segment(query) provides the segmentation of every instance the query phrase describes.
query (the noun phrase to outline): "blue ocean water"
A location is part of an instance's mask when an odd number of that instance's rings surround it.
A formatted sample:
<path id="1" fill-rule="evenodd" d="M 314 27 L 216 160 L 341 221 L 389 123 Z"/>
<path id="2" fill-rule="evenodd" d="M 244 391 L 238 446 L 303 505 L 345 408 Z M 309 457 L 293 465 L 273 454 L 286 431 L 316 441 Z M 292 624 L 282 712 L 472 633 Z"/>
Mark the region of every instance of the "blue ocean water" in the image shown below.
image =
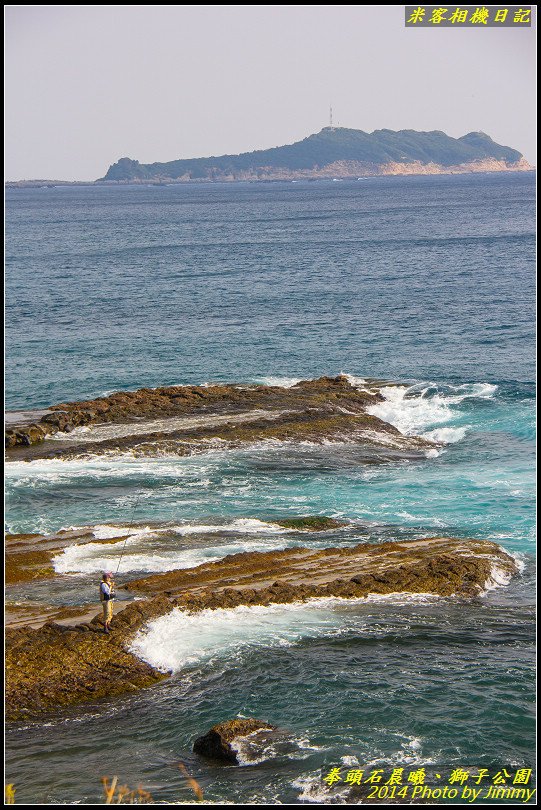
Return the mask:
<path id="1" fill-rule="evenodd" d="M 225 379 L 239 381 L 265 376 L 310 377 L 341 371 L 385 378 L 472 382 L 533 379 L 534 179 L 532 172 L 503 175 L 374 178 L 355 182 L 190 185 L 186 186 L 30 189 L 8 190 L 6 219 L 7 407 L 37 406 L 98 395 L 106 390 Z"/>
<path id="2" fill-rule="evenodd" d="M 501 175 L 376 178 L 351 182 L 228 184 L 152 187 L 21 189 L 7 192 L 7 408 L 31 408 L 143 386 L 214 381 L 292 384 L 295 380 L 343 372 L 358 386 L 366 376 L 389 380 L 378 414 L 404 432 L 437 438 L 445 447 L 427 457 L 366 464 L 354 444 L 261 443 L 232 453 L 218 450 L 189 458 L 96 457 L 85 461 L 10 462 L 7 466 L 7 520 L 10 531 L 54 531 L 67 526 L 101 525 L 96 537 L 108 538 L 108 526 L 135 522 L 120 575 L 192 565 L 238 551 L 307 545 L 306 535 L 274 531 L 268 520 L 291 515 L 327 514 L 350 519 L 351 529 L 315 537 L 308 542 L 323 545 L 437 534 L 493 539 L 518 558 L 523 573 L 473 602 L 399 597 L 360 603 L 326 600 L 316 605 L 212 612 L 193 621 L 174 616 L 137 642 L 147 659 L 176 672 L 166 683 L 133 696 L 9 730 L 7 771 L 25 801 L 96 801 L 101 788 L 95 774 L 110 775 L 111 756 L 123 782 L 144 783 L 159 800 L 190 798 L 174 761 L 185 760 L 213 801 L 314 802 L 340 798 L 341 784 L 328 794 L 321 777 L 332 767 L 435 770 L 532 767 L 533 758 L 534 348 L 534 178 L 531 172 Z M 240 714 L 260 717 L 287 729 L 291 736 L 245 767 L 220 769 L 206 765 L 191 753 L 192 740 L 214 723 Z M 97 572 L 117 563 L 118 547 L 88 543 L 56 561 L 61 585 L 14 589 L 11 599 L 93 601 Z M 105 746 L 100 731 L 105 718 L 115 729 Z"/>

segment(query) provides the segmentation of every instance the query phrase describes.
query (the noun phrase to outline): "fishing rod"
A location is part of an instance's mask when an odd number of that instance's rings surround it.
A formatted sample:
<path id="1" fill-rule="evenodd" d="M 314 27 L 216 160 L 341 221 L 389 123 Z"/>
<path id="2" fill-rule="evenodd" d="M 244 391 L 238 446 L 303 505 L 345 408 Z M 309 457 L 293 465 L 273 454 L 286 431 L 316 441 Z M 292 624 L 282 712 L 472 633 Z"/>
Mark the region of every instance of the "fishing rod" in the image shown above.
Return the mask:
<path id="1" fill-rule="evenodd" d="M 109 605 L 110 601 L 116 597 L 114 588 L 115 584 L 115 580 L 119 570 L 121 561 L 124 554 L 127 542 L 135 523 L 135 516 L 142 492 L 142 489 L 137 496 L 134 507 L 131 520 L 128 524 L 128 530 L 123 544 L 121 553 L 114 576 L 111 574 L 110 575 L 104 574 L 104 580 L 109 586 L 108 592 L 104 592 L 104 596 L 102 599 L 102 586 L 100 586 L 100 598 L 104 603 L 105 633 L 110 633 L 109 624 L 113 616 L 112 603 L 110 608 L 105 609 L 105 604 Z"/>
<path id="2" fill-rule="evenodd" d="M 135 514 L 141 497 L 142 491 L 139 491 L 132 514 L 132 518 L 130 523 L 128 525 L 128 533 L 126 536 L 122 549 L 120 557 L 118 561 L 117 567 L 114 578 L 116 579 L 119 569 L 122 558 L 123 557 L 127 542 L 130 536 L 130 531 L 133 527 L 135 522 Z"/>

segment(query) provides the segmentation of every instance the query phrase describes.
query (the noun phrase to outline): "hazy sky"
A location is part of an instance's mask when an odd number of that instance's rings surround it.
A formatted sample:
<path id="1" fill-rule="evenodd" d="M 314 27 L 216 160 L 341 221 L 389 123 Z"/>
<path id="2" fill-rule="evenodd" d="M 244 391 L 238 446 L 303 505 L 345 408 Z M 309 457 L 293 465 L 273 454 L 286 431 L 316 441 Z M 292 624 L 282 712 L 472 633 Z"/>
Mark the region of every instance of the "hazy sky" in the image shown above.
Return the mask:
<path id="1" fill-rule="evenodd" d="M 535 29 L 404 29 L 404 6 L 143 6 L 6 6 L 6 179 L 95 179 L 104 175 L 109 165 L 124 156 L 148 162 L 249 151 L 294 142 L 328 125 L 329 101 L 333 103 L 335 124 L 370 131 L 380 128 L 442 130 L 455 137 L 473 130 L 485 131 L 498 142 L 518 149 L 535 163 Z"/>

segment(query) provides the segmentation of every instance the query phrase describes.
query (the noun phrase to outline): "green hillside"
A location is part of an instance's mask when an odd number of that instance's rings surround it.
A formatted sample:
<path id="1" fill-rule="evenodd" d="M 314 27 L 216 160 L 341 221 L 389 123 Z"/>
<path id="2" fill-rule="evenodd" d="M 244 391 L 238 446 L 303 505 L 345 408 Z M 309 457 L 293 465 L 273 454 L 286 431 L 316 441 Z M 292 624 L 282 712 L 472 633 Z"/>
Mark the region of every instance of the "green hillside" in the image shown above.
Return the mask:
<path id="1" fill-rule="evenodd" d="M 435 163 L 444 167 L 490 158 L 514 163 L 522 157 L 520 152 L 496 143 L 483 132 L 472 132 L 455 140 L 441 131 L 423 132 L 411 130 L 392 131 L 387 129 L 377 130 L 370 134 L 359 130 L 328 127 L 294 144 L 235 155 L 179 160 L 162 163 L 143 164 L 129 158 L 122 158 L 111 166 L 102 180 L 131 180 L 174 179 L 187 176 L 192 179 L 202 179 L 248 171 L 257 172 L 260 168 L 292 171 L 320 169 L 337 161 L 351 161 L 379 165 L 394 162 L 410 163 L 417 160 L 423 163 Z"/>

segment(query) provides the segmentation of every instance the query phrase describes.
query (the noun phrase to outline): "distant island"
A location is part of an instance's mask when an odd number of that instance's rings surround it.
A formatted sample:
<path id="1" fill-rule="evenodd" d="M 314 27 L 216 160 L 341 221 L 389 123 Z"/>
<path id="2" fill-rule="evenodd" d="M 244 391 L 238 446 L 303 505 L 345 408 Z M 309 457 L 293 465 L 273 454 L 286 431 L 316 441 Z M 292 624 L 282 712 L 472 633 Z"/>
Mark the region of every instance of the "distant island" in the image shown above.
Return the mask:
<path id="1" fill-rule="evenodd" d="M 321 131 L 289 145 L 239 154 L 186 159 L 145 164 L 125 156 L 110 166 L 105 176 L 94 182 L 98 184 L 159 184 L 175 182 L 307 180 L 328 179 L 343 179 L 387 175 L 457 174 L 476 172 L 526 171 L 533 169 L 519 151 L 496 143 L 484 132 L 471 132 L 459 138 L 453 138 L 441 131 L 390 130 L 382 129 L 371 133 L 342 127 L 325 127 Z M 34 180 L 7 182 L 8 187 L 59 185 L 88 185 L 92 183 Z"/>
<path id="2" fill-rule="evenodd" d="M 321 131 L 293 144 L 235 155 L 178 160 L 162 163 L 142 164 L 130 158 L 122 158 L 110 167 L 101 181 L 147 181 L 240 180 L 281 180 L 339 178 L 356 178 L 360 176 L 455 173 L 482 171 L 528 170 L 532 168 L 517 150 L 497 144 L 483 132 L 472 132 L 455 139 L 441 131 L 423 132 L 411 130 L 395 131 L 384 129 L 368 133 L 355 129 L 325 127 Z"/>

